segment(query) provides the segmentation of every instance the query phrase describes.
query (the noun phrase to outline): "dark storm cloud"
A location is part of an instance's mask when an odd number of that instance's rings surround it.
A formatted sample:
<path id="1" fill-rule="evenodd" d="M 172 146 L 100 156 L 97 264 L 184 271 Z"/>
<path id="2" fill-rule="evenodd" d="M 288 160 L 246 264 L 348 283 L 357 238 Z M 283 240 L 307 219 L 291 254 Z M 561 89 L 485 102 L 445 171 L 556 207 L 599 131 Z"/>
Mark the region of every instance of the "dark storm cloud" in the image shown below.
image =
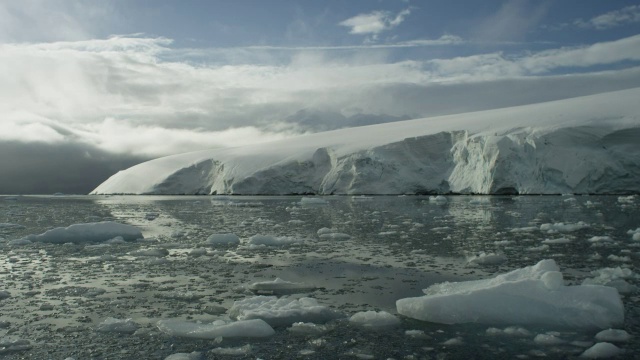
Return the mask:
<path id="1" fill-rule="evenodd" d="M 58 192 L 69 194 L 86 194 L 117 171 L 124 169 L 148 159 L 129 155 L 114 155 L 89 146 L 78 144 L 23 143 L 10 141 L 12 142 L 0 142 L 0 194 L 52 194 Z"/>

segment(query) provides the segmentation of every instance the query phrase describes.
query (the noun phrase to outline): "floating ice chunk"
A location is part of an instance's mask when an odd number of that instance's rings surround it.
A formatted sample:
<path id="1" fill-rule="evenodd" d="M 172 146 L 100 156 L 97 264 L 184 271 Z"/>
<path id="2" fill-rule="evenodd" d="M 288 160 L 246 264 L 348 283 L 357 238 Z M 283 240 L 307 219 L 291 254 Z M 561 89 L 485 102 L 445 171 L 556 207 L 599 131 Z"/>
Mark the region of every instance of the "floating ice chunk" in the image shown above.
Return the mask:
<path id="1" fill-rule="evenodd" d="M 323 227 L 317 231 L 317 234 L 320 236 L 325 234 L 329 234 L 337 232 L 337 230 L 332 228 Z"/>
<path id="2" fill-rule="evenodd" d="M 363 312 L 359 312 L 350 317 L 349 321 L 357 325 L 369 328 L 385 328 L 394 327 L 400 325 L 400 320 L 395 316 L 387 312 L 383 311 L 378 312 L 374 311 L 365 311 Z"/>
<path id="3" fill-rule="evenodd" d="M 301 205 L 325 205 L 329 203 L 325 200 L 321 198 L 315 197 L 303 197 L 300 202 Z"/>
<path id="4" fill-rule="evenodd" d="M 439 196 L 430 196 L 429 198 L 429 202 L 435 203 L 438 204 L 445 204 L 448 202 L 447 198 L 441 195 L 437 195 Z"/>
<path id="5" fill-rule="evenodd" d="M 192 257 L 196 257 L 203 256 L 207 254 L 207 250 L 204 248 L 194 248 L 196 249 L 192 249 L 188 254 L 188 256 Z"/>
<path id="6" fill-rule="evenodd" d="M 290 333 L 300 335 L 320 335 L 328 330 L 325 325 L 320 325 L 312 323 L 297 322 L 292 324 L 290 328 L 287 329 Z"/>
<path id="7" fill-rule="evenodd" d="M 295 322 L 304 322 L 323 323 L 343 316 L 339 313 L 326 306 L 319 305 L 315 299 L 305 297 L 298 299 L 284 297 L 280 298 L 273 296 L 257 296 L 233 302 L 233 306 L 229 309 L 229 316 L 239 320 L 262 319 L 272 326 L 284 326 L 289 325 Z"/>
<path id="8" fill-rule="evenodd" d="M 145 219 L 146 219 L 150 221 L 154 220 L 159 217 L 159 213 L 154 212 L 150 212 L 145 214 Z"/>
<path id="9" fill-rule="evenodd" d="M 531 332 L 524 328 L 515 326 L 511 326 L 504 329 L 493 328 L 493 327 L 486 330 L 486 335 L 501 335 L 517 337 L 528 337 L 532 336 Z"/>
<path id="10" fill-rule="evenodd" d="M 319 236 L 321 238 L 319 239 L 328 240 L 348 240 L 352 237 L 349 235 L 344 233 L 340 233 L 336 232 L 336 233 L 323 234 Z"/>
<path id="11" fill-rule="evenodd" d="M 624 330 L 618 329 L 608 329 L 601 331 L 595 335 L 596 340 L 603 342 L 626 342 L 631 339 L 631 335 Z"/>
<path id="12" fill-rule="evenodd" d="M 541 345 L 550 346 L 559 345 L 565 343 L 566 341 L 554 335 L 550 334 L 539 334 L 534 338 L 534 342 Z"/>
<path id="13" fill-rule="evenodd" d="M 169 251 L 167 249 L 163 248 L 153 248 L 151 249 L 142 249 L 135 251 L 131 252 L 130 255 L 138 257 L 163 257 L 169 255 Z"/>
<path id="14" fill-rule="evenodd" d="M 3 290 L 1 291 L 0 292 L 0 300 L 3 300 L 11 297 L 11 296 L 10 292 Z"/>
<path id="15" fill-rule="evenodd" d="M 613 239 L 609 236 L 594 236 L 587 240 L 592 243 L 600 243 L 609 242 L 613 242 Z"/>
<path id="16" fill-rule="evenodd" d="M 252 348 L 250 344 L 248 344 L 241 347 L 231 348 L 223 348 L 221 347 L 213 349 L 210 352 L 216 355 L 240 356 L 251 354 L 252 350 Z"/>
<path id="17" fill-rule="evenodd" d="M 464 342 L 462 338 L 460 337 L 456 337 L 445 341 L 445 342 L 441 343 L 446 346 L 459 346 L 464 344 Z"/>
<path id="18" fill-rule="evenodd" d="M 96 326 L 95 331 L 102 332 L 130 333 L 134 333 L 139 327 L 139 325 L 131 319 L 118 319 L 109 317 L 100 323 Z"/>
<path id="19" fill-rule="evenodd" d="M 540 230 L 537 228 L 539 227 L 531 226 L 530 227 L 526 227 L 516 228 L 511 229 L 510 232 L 515 233 L 528 233 Z"/>
<path id="20" fill-rule="evenodd" d="M 430 337 L 429 335 L 425 334 L 426 333 L 422 330 L 406 330 L 405 333 L 406 336 L 419 339 L 429 339 Z"/>
<path id="21" fill-rule="evenodd" d="M 629 195 L 631 196 L 622 196 L 617 198 L 618 202 L 624 204 L 631 204 L 634 202 L 635 196 L 633 195 Z"/>
<path id="22" fill-rule="evenodd" d="M 315 289 L 315 286 L 309 284 L 303 283 L 299 283 L 286 281 L 280 278 L 276 278 L 275 280 L 271 281 L 256 282 L 248 286 L 248 289 L 255 292 L 269 292 L 275 294 L 293 294 L 293 293 L 309 291 Z"/>
<path id="23" fill-rule="evenodd" d="M 28 245 L 33 243 L 29 240 L 24 238 L 21 239 L 16 239 L 8 241 L 7 244 L 11 246 L 23 246 Z"/>
<path id="24" fill-rule="evenodd" d="M 630 262 L 631 260 L 629 256 L 617 256 L 612 254 L 607 257 L 608 260 L 620 262 Z"/>
<path id="25" fill-rule="evenodd" d="M 0 223 L 0 229 L 15 229 L 24 228 L 24 226 L 22 225 L 11 223 Z"/>
<path id="26" fill-rule="evenodd" d="M 199 352 L 192 352 L 190 353 L 178 353 L 170 355 L 163 360 L 199 360 L 204 359 L 203 354 Z"/>
<path id="27" fill-rule="evenodd" d="M 170 299 L 189 302 L 197 301 L 203 297 L 203 295 L 198 294 L 191 291 L 177 290 L 179 291 L 174 291 L 166 293 L 162 293 L 157 295 L 158 297 L 166 299 Z"/>
<path id="28" fill-rule="evenodd" d="M 526 248 L 527 251 L 534 252 L 543 252 L 549 250 L 549 245 L 545 244 L 535 247 L 530 247 Z"/>
<path id="29" fill-rule="evenodd" d="M 638 228 L 634 230 L 630 230 L 626 233 L 630 235 L 631 235 L 633 241 L 640 241 L 640 228 Z"/>
<path id="30" fill-rule="evenodd" d="M 208 237 L 206 241 L 206 245 L 235 245 L 240 243 L 240 239 L 237 235 L 230 233 L 225 234 L 213 234 Z"/>
<path id="31" fill-rule="evenodd" d="M 618 292 L 614 289 L 602 286 L 565 286 L 559 282 L 559 268 L 553 260 L 542 260 L 538 264 L 509 272 L 489 279 L 452 283 L 447 282 L 434 285 L 424 290 L 426 296 L 401 299 L 396 302 L 398 313 L 421 320 L 447 324 L 467 323 L 539 325 L 578 328 L 606 328 L 624 322 L 624 308 Z M 550 272 L 555 274 L 544 275 Z"/>
<path id="32" fill-rule="evenodd" d="M 271 326 L 261 319 L 248 320 L 232 322 L 216 322 L 212 324 L 203 324 L 179 320 L 161 320 L 156 323 L 157 328 L 162 332 L 171 336 L 201 339 L 215 339 L 219 337 L 226 338 L 246 338 L 267 337 L 276 333 Z"/>
<path id="33" fill-rule="evenodd" d="M 113 238 L 106 241 L 105 243 L 108 244 L 121 244 L 126 243 L 126 242 L 122 236 L 117 236 Z"/>
<path id="34" fill-rule="evenodd" d="M 49 230 L 44 233 L 37 235 L 27 235 L 24 239 L 34 242 L 40 242 L 60 244 L 68 243 L 103 242 L 114 238 L 120 236 L 127 241 L 133 241 L 143 237 L 141 231 L 136 227 L 130 225 L 107 221 L 103 222 L 75 224 L 65 228 L 60 227 Z"/>
<path id="35" fill-rule="evenodd" d="M 572 240 L 568 238 L 564 237 L 560 238 L 552 239 L 546 239 L 541 242 L 544 244 L 566 244 L 571 242 Z"/>
<path id="36" fill-rule="evenodd" d="M 14 338 L 10 337 L 0 338 L 0 355 L 6 355 L 15 352 L 24 351 L 28 350 L 32 348 L 30 341 L 23 339 Z"/>
<path id="37" fill-rule="evenodd" d="M 278 246 L 282 246 L 294 244 L 298 244 L 304 242 L 304 240 L 291 237 L 278 237 L 270 235 L 262 235 L 258 234 L 249 238 L 248 243 L 252 245 Z"/>
<path id="38" fill-rule="evenodd" d="M 618 268 L 604 268 L 590 272 L 596 277 L 584 279 L 582 283 L 584 285 L 602 285 L 615 288 L 621 293 L 625 294 L 637 290 L 637 287 L 627 282 L 626 279 L 635 279 L 639 277 L 631 270 L 626 268 L 616 267 Z"/>
<path id="39" fill-rule="evenodd" d="M 588 349 L 583 352 L 580 356 L 584 358 L 598 359 L 614 357 L 620 355 L 625 351 L 610 343 L 606 342 L 601 342 L 594 345 Z"/>
<path id="40" fill-rule="evenodd" d="M 481 197 L 479 198 L 475 198 L 471 200 L 470 201 L 469 203 L 473 205 L 491 205 L 490 198 L 486 197 Z"/>
<path id="41" fill-rule="evenodd" d="M 330 228 L 322 228 L 317 231 L 317 232 L 320 239 L 324 239 L 325 240 L 329 239 L 334 240 L 347 240 L 351 238 L 351 236 L 350 235 L 338 232 L 338 230 Z"/>
<path id="42" fill-rule="evenodd" d="M 467 264 L 478 265 L 494 265 L 502 263 L 508 260 L 504 254 L 479 252 L 479 254 L 471 256 L 467 258 Z"/>
<path id="43" fill-rule="evenodd" d="M 540 226 L 540 231 L 555 232 L 572 232 L 590 227 L 590 225 L 580 221 L 580 222 L 573 224 L 556 223 L 554 224 L 547 223 Z"/>

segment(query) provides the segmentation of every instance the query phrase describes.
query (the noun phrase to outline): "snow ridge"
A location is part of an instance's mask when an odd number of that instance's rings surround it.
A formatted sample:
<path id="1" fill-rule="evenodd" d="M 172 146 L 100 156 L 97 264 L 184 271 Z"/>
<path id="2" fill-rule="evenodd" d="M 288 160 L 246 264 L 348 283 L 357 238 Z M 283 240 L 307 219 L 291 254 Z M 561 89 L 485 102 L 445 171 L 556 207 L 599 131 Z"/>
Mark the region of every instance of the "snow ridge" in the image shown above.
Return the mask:
<path id="1" fill-rule="evenodd" d="M 640 88 L 552 102 L 464 114 L 345 129 L 302 136 L 254 146 L 210 150 L 171 156 L 150 161 L 117 173 L 95 189 L 92 194 L 333 194 L 419 194 L 452 193 L 506 194 L 617 193 L 640 193 L 640 126 Z"/>

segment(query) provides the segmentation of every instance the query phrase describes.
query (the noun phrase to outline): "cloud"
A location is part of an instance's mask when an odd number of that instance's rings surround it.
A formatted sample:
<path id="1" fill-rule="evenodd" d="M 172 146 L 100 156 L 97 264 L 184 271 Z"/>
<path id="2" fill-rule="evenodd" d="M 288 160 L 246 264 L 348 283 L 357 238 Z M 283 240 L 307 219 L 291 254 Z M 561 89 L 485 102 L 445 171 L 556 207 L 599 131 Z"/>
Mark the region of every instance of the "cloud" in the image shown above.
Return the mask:
<path id="1" fill-rule="evenodd" d="M 451 58 L 389 61 L 384 49 L 373 53 L 356 48 L 352 53 L 335 56 L 333 49 L 283 50 L 282 60 L 272 63 L 244 63 L 220 65 L 189 61 L 185 57 L 186 49 L 173 49 L 171 39 L 156 38 L 114 37 L 108 39 L 36 44 L 0 44 L 0 140 L 57 145 L 73 143 L 91 146 L 108 153 L 147 157 L 224 146 L 234 146 L 278 139 L 303 132 L 468 111 L 569 97 L 636 86 L 640 86 L 637 69 L 591 73 L 593 67 L 640 62 L 640 35 L 617 40 L 580 47 L 551 49 L 537 52 L 511 53 L 496 52 Z M 563 80 L 567 85 L 557 86 L 563 90 L 550 91 L 548 85 Z M 445 36 L 435 42 L 458 42 L 459 37 Z M 502 86 L 509 83 L 508 89 L 527 89 L 523 93 L 505 91 Z M 396 46 L 419 46 L 409 41 Z M 574 75 L 561 75 L 568 68 Z M 206 55 L 215 57 L 215 49 Z"/>
<path id="2" fill-rule="evenodd" d="M 519 56 L 507 56 L 500 52 L 445 59 L 431 60 L 427 62 L 431 67 L 433 76 L 442 80 L 455 81 L 467 80 L 467 81 L 496 79 L 506 77 L 527 76 L 551 73 L 555 70 L 569 68 L 575 69 L 603 65 L 609 65 L 627 61 L 640 61 L 640 34 L 614 41 L 597 43 L 589 46 L 551 49 L 533 53 L 528 52 Z"/>
<path id="3" fill-rule="evenodd" d="M 545 2 L 538 2 L 534 5 L 530 2 L 526 0 L 505 1 L 496 13 L 486 18 L 476 27 L 472 26 L 474 39 L 483 42 L 507 41 L 522 40 L 532 29 L 536 28 L 539 23 L 544 17 L 548 10 L 549 4 Z"/>
<path id="4" fill-rule="evenodd" d="M 339 23 L 339 25 L 351 28 L 349 33 L 360 35 L 376 35 L 384 31 L 387 31 L 401 24 L 404 20 L 411 12 L 410 8 L 401 11 L 394 16 L 393 14 L 387 11 L 374 11 L 369 13 L 356 15 Z"/>
<path id="5" fill-rule="evenodd" d="M 104 27 L 108 25 L 117 26 L 123 14 L 117 14 L 114 5 L 108 2 L 86 1 L 81 2 L 73 1 L 25 0 L 18 1 L 0 1 L 0 42 L 31 41 L 54 41 L 67 40 L 72 41 L 93 38 Z"/>
<path id="6" fill-rule="evenodd" d="M 592 18 L 588 20 L 577 19 L 574 23 L 574 25 L 587 28 L 594 28 L 598 30 L 602 30 L 622 26 L 627 24 L 640 22 L 640 5 L 631 5 L 618 10 L 611 11 Z"/>
<path id="7" fill-rule="evenodd" d="M 0 141 L 0 187 L 0 194 L 52 194 L 58 192 L 69 194 L 86 194 L 95 188 L 99 184 L 118 171 L 149 159 L 144 157 L 109 153 L 90 145 L 78 143 L 26 143 L 18 141 Z"/>

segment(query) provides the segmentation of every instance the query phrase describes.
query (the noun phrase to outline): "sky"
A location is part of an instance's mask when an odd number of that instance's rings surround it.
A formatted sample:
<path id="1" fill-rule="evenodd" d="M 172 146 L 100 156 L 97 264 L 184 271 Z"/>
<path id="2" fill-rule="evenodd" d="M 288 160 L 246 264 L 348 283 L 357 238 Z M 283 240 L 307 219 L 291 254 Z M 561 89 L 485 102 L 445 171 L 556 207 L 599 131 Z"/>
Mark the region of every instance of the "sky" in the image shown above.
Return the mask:
<path id="1" fill-rule="evenodd" d="M 145 160 L 183 152 L 272 141 L 309 132 L 543 102 L 640 86 L 640 5 L 637 1 L 555 0 L 369 0 L 340 1 L 290 0 L 132 0 L 128 1 L 0 0 L 0 194 L 87 193 L 113 173 Z"/>

